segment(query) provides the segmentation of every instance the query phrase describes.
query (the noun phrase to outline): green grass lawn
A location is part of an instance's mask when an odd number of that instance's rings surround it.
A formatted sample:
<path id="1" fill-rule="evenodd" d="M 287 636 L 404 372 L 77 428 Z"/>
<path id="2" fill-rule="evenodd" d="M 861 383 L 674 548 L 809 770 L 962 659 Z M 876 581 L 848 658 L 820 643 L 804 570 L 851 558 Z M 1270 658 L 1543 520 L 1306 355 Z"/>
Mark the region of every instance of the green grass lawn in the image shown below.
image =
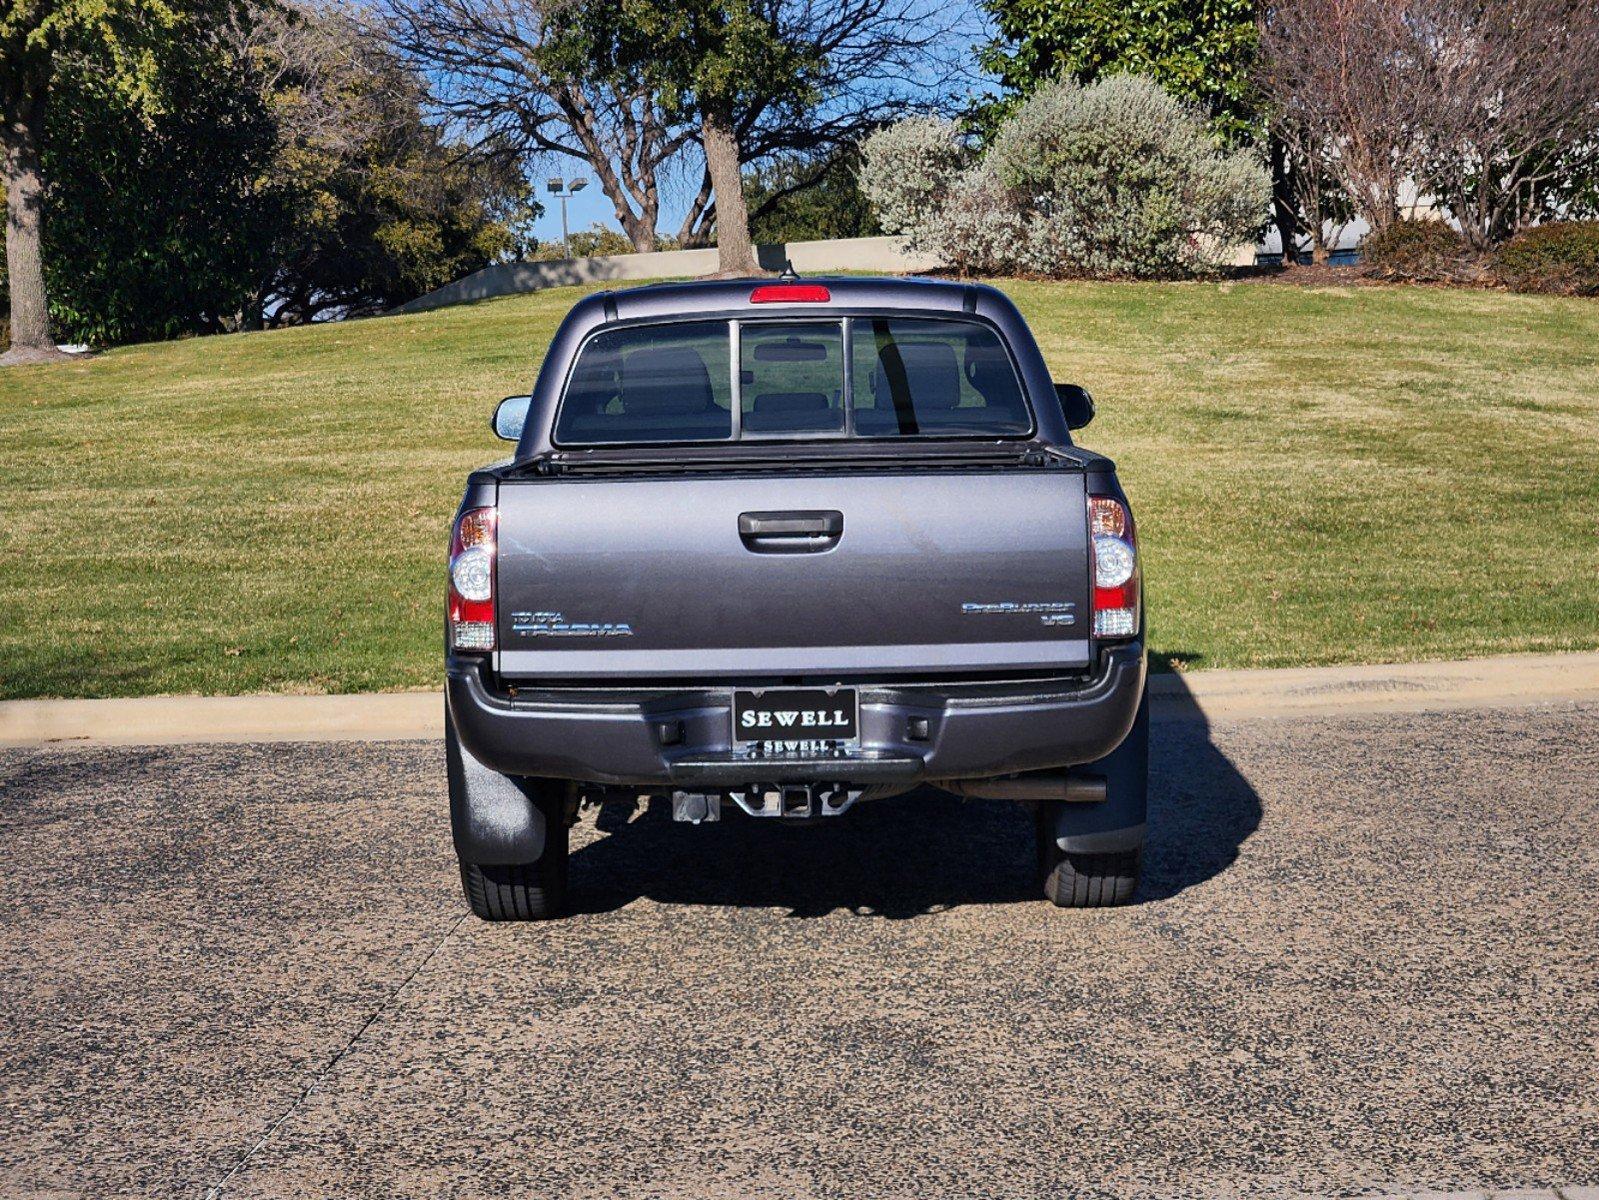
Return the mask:
<path id="1" fill-rule="evenodd" d="M 1082 440 L 1117 459 L 1140 520 L 1154 649 L 1183 666 L 1257 666 L 1434 658 L 1599 646 L 1599 303 L 1468 291 L 1232 285 L 1118 285 L 1006 283 L 1033 325 L 1057 377 L 1091 387 L 1101 414 Z M 94 696 L 168 692 L 349 691 L 437 684 L 446 529 L 467 469 L 502 455 L 487 426 L 497 398 L 528 387 L 548 338 L 580 289 L 564 289 L 429 314 L 122 349 L 85 362 L 0 371 L 0 696 Z"/>

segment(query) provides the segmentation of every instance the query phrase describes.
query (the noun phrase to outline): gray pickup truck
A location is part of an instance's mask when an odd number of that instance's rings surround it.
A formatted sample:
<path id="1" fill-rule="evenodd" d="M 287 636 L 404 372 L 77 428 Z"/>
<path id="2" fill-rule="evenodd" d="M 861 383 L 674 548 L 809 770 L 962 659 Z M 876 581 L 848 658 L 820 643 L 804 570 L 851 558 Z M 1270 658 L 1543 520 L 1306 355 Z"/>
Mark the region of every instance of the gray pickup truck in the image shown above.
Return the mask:
<path id="1" fill-rule="evenodd" d="M 537 919 L 558 913 L 566 897 L 569 830 L 584 804 L 654 797 L 683 822 L 715 821 L 733 812 L 782 821 L 834 820 L 854 805 L 930 785 L 965 797 L 1014 799 L 1036 810 L 1041 888 L 1059 906 L 1124 904 L 1137 887 L 1145 829 L 1148 730 L 1140 575 L 1132 514 L 1109 460 L 1073 445 L 1070 431 L 1089 423 L 1093 403 L 1081 387 L 1053 384 L 1040 351 L 1014 304 L 989 287 L 927 280 L 785 278 L 650 286 L 589 296 L 571 310 L 552 342 L 532 393 L 501 402 L 495 432 L 517 444 L 511 459 L 471 474 L 452 532 L 446 629 L 448 778 L 453 838 L 470 907 L 486 920 Z"/>

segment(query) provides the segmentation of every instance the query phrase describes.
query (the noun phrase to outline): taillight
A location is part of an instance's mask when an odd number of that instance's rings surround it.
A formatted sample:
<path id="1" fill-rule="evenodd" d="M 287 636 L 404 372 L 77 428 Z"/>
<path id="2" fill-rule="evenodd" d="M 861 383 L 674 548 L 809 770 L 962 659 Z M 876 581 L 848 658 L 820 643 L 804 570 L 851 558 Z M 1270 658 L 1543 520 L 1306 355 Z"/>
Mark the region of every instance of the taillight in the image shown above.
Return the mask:
<path id="1" fill-rule="evenodd" d="M 1093 635 L 1104 638 L 1134 637 L 1139 630 L 1141 585 L 1134 527 L 1130 512 L 1121 500 L 1107 496 L 1089 496 L 1088 501 L 1091 538 L 1090 558 L 1093 575 Z"/>
<path id="2" fill-rule="evenodd" d="M 494 601 L 497 513 L 493 506 L 465 510 L 456 521 L 450 546 L 448 609 L 451 644 L 456 651 L 492 651 L 495 646 L 495 606 Z"/>

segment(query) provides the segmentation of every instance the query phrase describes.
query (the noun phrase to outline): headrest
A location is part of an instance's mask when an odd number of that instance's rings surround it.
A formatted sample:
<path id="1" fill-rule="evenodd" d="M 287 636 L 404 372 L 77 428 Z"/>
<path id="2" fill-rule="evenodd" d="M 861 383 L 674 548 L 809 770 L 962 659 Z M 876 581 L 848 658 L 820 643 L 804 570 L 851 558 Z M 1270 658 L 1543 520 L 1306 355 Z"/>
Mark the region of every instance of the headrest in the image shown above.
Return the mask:
<path id="1" fill-rule="evenodd" d="M 996 345 L 984 345 L 968 346 L 964 362 L 964 370 L 974 389 L 990 403 L 1000 403 L 1007 393 L 1015 391 L 1015 375 L 1010 361 L 1003 349 Z"/>
<path id="2" fill-rule="evenodd" d="M 683 347 L 637 349 L 624 356 L 621 375 L 622 408 L 627 413 L 665 415 L 703 412 L 713 407 L 713 397 L 708 373 L 703 359 L 697 351 Z"/>
<path id="3" fill-rule="evenodd" d="M 952 409 L 958 406 L 961 398 L 960 369 L 953 346 L 940 342 L 904 343 L 881 349 L 873 376 L 872 390 L 879 407 L 893 406 L 893 392 L 890 381 L 895 378 L 888 365 L 897 351 L 903 366 L 908 396 L 915 409 L 921 411 Z"/>
<path id="4" fill-rule="evenodd" d="M 782 415 L 813 412 L 828 409 L 828 400 L 825 394 L 817 392 L 761 393 L 754 398 L 752 412 L 763 415 Z"/>
<path id="5" fill-rule="evenodd" d="M 834 430 L 842 427 L 843 413 L 829 407 L 828 396 L 819 392 L 790 392 L 757 394 L 750 411 L 743 416 L 743 428 L 756 432 L 791 433 L 806 431 Z"/>

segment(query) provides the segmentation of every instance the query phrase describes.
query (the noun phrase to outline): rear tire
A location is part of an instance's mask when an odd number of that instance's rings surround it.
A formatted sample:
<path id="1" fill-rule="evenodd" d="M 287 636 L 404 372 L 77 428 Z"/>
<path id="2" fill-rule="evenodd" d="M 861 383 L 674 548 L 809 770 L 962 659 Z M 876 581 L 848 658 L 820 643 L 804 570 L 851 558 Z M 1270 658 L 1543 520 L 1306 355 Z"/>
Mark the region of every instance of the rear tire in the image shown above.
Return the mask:
<path id="1" fill-rule="evenodd" d="M 464 893 L 473 913 L 486 921 L 525 921 L 551 919 L 564 909 L 567 895 L 569 831 L 565 818 L 565 800 L 558 799 L 552 803 L 540 803 L 545 821 L 545 840 L 543 852 L 536 862 L 524 864 L 478 864 L 460 861 L 460 870 Z"/>
<path id="2" fill-rule="evenodd" d="M 1055 840 L 1055 808 L 1060 801 L 1039 802 L 1037 838 L 1038 859 L 1044 894 L 1058 908 L 1093 908 L 1125 905 L 1133 899 L 1141 875 L 1142 849 L 1113 853 L 1069 853 L 1061 850 Z"/>

